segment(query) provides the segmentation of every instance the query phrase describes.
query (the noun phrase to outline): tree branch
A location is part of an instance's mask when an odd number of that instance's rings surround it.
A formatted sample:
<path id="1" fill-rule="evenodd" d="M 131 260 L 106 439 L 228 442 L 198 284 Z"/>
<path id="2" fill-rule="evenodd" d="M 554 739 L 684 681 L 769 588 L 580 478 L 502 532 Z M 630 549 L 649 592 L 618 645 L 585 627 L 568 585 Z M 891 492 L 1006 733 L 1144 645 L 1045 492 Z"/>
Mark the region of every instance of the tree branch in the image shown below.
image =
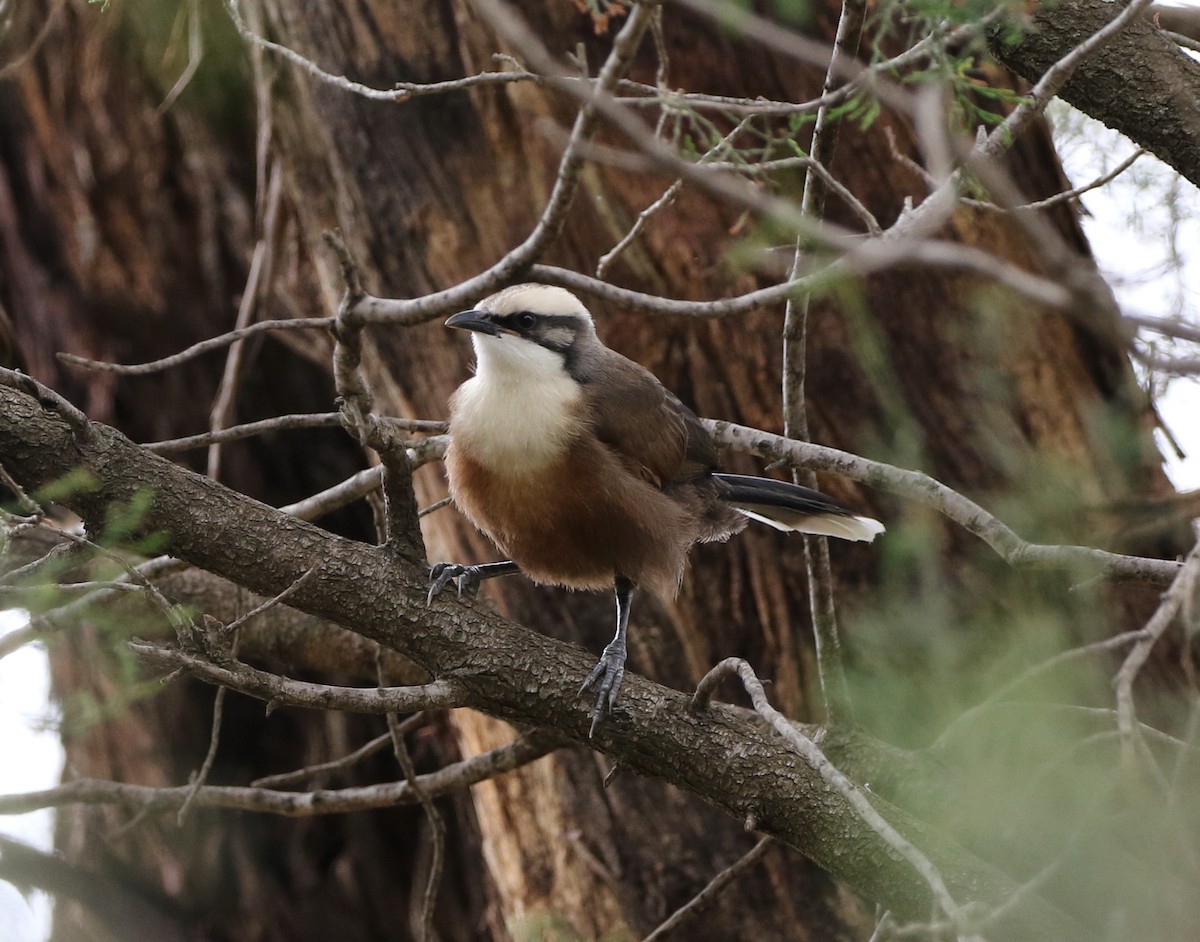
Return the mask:
<path id="1" fill-rule="evenodd" d="M 1147 19 L 1137 18 L 1107 45 L 1079 64 L 1071 78 L 1058 91 L 1059 96 L 1093 117 L 1118 130 L 1180 172 L 1194 184 L 1200 185 L 1200 64 L 1190 58 Z M 1126 5 L 1098 0 L 1069 0 L 1061 3 L 1039 5 L 1030 25 L 1014 43 L 1009 28 L 1002 23 L 986 31 L 991 52 L 1006 66 L 1035 83 L 1054 65 L 1125 12 Z"/>
<path id="2" fill-rule="evenodd" d="M 376 785 L 306 792 L 281 791 L 255 787 L 223 786 L 203 786 L 195 793 L 194 806 L 277 814 L 289 817 L 306 817 L 328 814 L 343 814 L 418 803 L 417 795 L 407 781 L 394 781 Z M 113 804 L 131 806 L 148 813 L 172 812 L 182 807 L 192 790 L 191 785 L 162 788 L 83 778 L 51 789 L 0 797 L 0 814 L 21 814 L 42 808 L 86 804 Z M 460 790 L 532 762 L 563 746 L 561 738 L 539 731 L 521 735 L 514 742 L 417 777 L 418 784 L 431 798 Z"/>
<path id="3" fill-rule="evenodd" d="M 705 420 L 720 444 L 773 460 L 779 460 L 816 470 L 834 472 L 869 485 L 931 506 L 981 539 L 1011 565 L 1043 569 L 1081 569 L 1112 578 L 1138 580 L 1160 585 L 1169 585 L 1181 568 L 1177 561 L 1117 554 L 1086 546 L 1033 544 L 1021 538 L 1002 522 L 965 496 L 923 473 L 899 468 L 827 447 L 792 440 L 773 434 L 723 421 Z"/>
<path id="4" fill-rule="evenodd" d="M 133 642 L 130 648 L 147 663 L 156 667 L 182 671 L 205 682 L 228 688 L 272 704 L 312 709 L 334 710 L 377 715 L 393 712 L 411 713 L 422 710 L 452 708 L 464 705 L 464 691 L 452 682 L 440 681 L 420 686 L 355 688 L 298 681 L 255 669 L 239 662 L 217 664 L 195 655 L 162 646 Z"/>

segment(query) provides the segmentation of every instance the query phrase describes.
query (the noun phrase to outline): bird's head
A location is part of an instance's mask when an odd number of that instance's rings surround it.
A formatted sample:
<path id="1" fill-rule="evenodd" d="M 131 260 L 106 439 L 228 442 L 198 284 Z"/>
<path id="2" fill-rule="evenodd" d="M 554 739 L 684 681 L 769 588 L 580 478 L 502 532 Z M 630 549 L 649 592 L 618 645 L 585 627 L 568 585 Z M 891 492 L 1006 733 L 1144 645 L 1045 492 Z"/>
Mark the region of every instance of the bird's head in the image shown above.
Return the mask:
<path id="1" fill-rule="evenodd" d="M 455 314 L 446 321 L 446 326 L 471 331 L 479 372 L 496 371 L 541 374 L 566 371 L 575 376 L 581 358 L 591 345 L 598 343 L 592 318 L 582 303 L 571 292 L 559 287 L 529 283 L 509 287 L 481 301 L 476 308 Z"/>

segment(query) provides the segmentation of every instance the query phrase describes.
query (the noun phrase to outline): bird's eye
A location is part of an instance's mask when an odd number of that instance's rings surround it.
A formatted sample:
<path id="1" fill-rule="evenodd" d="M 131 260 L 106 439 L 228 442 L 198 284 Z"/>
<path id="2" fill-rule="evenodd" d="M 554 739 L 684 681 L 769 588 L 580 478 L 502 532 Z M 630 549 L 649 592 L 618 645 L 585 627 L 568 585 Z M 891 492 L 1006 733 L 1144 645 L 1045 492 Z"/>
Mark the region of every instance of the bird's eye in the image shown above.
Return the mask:
<path id="1" fill-rule="evenodd" d="M 526 312 L 518 315 L 515 320 L 516 326 L 522 330 L 529 330 L 533 328 L 537 322 L 537 318 L 534 314 Z"/>

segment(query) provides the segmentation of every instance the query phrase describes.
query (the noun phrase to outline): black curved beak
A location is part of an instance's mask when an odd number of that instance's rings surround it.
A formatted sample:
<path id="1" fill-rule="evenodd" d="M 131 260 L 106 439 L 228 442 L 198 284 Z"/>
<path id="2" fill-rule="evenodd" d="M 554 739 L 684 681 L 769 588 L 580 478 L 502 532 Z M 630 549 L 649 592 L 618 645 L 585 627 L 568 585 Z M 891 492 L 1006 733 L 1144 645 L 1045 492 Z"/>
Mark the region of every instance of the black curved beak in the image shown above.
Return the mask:
<path id="1" fill-rule="evenodd" d="M 469 310 L 454 314 L 445 323 L 445 327 L 467 330 L 493 336 L 500 336 L 503 332 L 501 328 L 492 321 L 490 313 L 480 310 Z"/>

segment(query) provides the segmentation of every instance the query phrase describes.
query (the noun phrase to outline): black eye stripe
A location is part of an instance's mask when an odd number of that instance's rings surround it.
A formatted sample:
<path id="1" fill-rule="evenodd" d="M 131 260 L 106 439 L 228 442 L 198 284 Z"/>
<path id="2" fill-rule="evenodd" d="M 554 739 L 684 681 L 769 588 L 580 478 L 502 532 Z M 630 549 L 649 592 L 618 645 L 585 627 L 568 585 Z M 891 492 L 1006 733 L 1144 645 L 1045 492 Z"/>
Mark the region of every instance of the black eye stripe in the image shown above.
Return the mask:
<path id="1" fill-rule="evenodd" d="M 533 312 L 524 311 L 510 314 L 492 317 L 493 322 L 502 327 L 516 331 L 525 332 L 536 330 L 540 332 L 544 330 L 564 327 L 573 330 L 578 329 L 580 318 L 570 315 L 540 315 Z"/>

